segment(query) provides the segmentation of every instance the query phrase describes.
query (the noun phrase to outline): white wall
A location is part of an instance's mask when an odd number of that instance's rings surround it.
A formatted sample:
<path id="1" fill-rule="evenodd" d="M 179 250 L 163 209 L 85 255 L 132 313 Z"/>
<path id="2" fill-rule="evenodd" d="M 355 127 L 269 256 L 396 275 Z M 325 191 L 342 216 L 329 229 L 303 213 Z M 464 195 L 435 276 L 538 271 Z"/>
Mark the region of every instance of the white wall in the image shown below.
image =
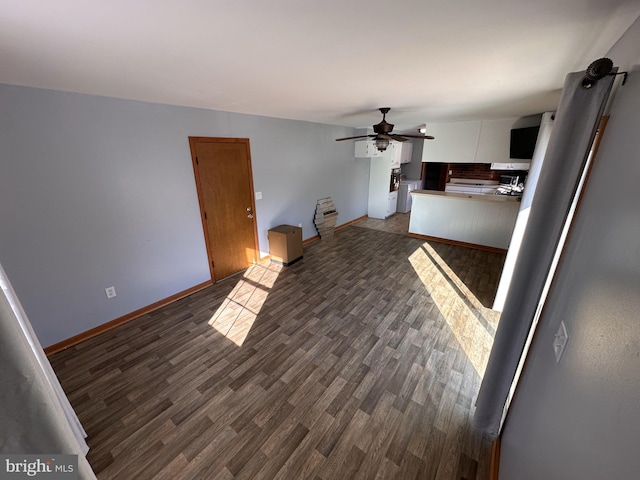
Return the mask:
<path id="1" fill-rule="evenodd" d="M 332 196 L 339 212 L 339 225 L 367 214 L 369 164 L 366 159 L 354 159 L 352 142 L 334 142 L 335 138 L 354 135 L 350 128 L 147 103 L 21 87 L 0 84 L 0 258 L 44 347 L 52 344 L 170 296 L 210 279 L 187 136 L 243 137 L 250 139 L 255 190 L 264 194 L 256 203 L 260 250 L 268 253 L 267 229 L 283 223 L 302 224 L 304 239 L 316 235 L 313 218 L 317 198 Z M 118 297 L 107 301 L 103 288 L 115 285 Z"/>
<path id="2" fill-rule="evenodd" d="M 640 58 L 637 47 L 640 43 L 640 21 L 636 22 L 609 55 L 622 69 L 632 70 L 626 86 L 618 88 L 610 113 L 611 117 L 573 225 L 504 428 L 500 461 L 500 480 L 578 479 L 583 480 L 637 478 L 640 467 L 637 445 L 640 440 L 640 323 L 637 316 L 640 311 L 640 215 L 637 192 L 640 175 L 640 137 L 636 129 L 640 121 Z M 567 347 L 559 364 L 555 362 L 552 342 L 561 320 L 566 322 L 569 336 Z"/>

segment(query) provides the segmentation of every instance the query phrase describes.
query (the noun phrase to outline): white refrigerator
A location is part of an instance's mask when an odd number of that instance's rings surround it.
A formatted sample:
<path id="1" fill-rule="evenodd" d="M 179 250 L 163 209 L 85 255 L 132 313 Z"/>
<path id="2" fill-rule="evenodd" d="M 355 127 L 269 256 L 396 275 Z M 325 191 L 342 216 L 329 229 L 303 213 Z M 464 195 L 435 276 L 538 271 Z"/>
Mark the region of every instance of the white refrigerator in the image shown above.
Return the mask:
<path id="1" fill-rule="evenodd" d="M 412 198 L 410 192 L 421 188 L 421 180 L 408 180 L 401 180 L 398 192 L 398 196 L 397 211 L 403 213 L 408 213 L 411 209 L 412 202 Z"/>

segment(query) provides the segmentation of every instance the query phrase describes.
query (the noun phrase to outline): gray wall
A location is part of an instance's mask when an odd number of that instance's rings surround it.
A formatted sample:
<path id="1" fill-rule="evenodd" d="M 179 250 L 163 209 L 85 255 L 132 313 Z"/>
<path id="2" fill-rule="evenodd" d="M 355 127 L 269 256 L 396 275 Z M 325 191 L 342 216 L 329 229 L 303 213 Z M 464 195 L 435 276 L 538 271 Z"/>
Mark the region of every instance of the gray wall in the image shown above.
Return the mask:
<path id="1" fill-rule="evenodd" d="M 312 222 L 317 198 L 332 196 L 339 212 L 339 225 L 367 214 L 369 164 L 366 159 L 354 159 L 352 142 L 334 142 L 335 138 L 353 135 L 354 129 L 310 123 L 20 87 L 0 84 L 0 259 L 43 345 L 50 345 L 204 282 L 210 278 L 187 136 L 243 137 L 250 139 L 255 191 L 261 191 L 264 199 L 255 201 L 261 253 L 268 253 L 267 229 L 283 223 L 302 224 L 304 239 L 317 235 Z M 118 296 L 107 301 L 103 288 L 114 285 Z"/>
<path id="2" fill-rule="evenodd" d="M 413 145 L 412 156 L 411 162 L 406 164 L 401 164 L 401 172 L 405 175 L 407 179 L 413 179 L 415 180 L 420 179 L 422 167 L 422 155 L 424 140 L 417 139 L 412 141 Z"/>
<path id="3" fill-rule="evenodd" d="M 500 461 L 500 480 L 578 479 L 583 480 L 637 478 L 640 467 L 637 445 L 640 440 L 640 321 L 640 215 L 637 192 L 640 175 L 640 138 L 637 131 L 640 120 L 640 56 L 636 46 L 640 44 L 640 21 L 636 22 L 609 55 L 618 66 L 633 69 L 626 86 L 618 88 L 610 113 L 611 117 L 569 237 L 504 428 Z M 561 320 L 566 322 L 569 340 L 561 361 L 556 365 L 552 343 Z"/>

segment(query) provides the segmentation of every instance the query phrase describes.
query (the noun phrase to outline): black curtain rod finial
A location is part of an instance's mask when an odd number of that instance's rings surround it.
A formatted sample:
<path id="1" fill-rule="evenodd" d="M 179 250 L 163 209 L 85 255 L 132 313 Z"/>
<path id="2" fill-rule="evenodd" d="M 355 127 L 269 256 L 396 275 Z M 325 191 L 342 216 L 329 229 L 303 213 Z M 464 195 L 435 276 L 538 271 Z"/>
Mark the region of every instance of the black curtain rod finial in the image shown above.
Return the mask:
<path id="1" fill-rule="evenodd" d="M 614 68 L 612 59 L 602 57 L 594 61 L 587 67 L 584 78 L 581 84 L 583 88 L 588 89 L 592 87 L 599 80 L 607 76 L 624 75 L 622 85 L 625 85 L 628 76 L 628 72 L 611 72 Z"/>

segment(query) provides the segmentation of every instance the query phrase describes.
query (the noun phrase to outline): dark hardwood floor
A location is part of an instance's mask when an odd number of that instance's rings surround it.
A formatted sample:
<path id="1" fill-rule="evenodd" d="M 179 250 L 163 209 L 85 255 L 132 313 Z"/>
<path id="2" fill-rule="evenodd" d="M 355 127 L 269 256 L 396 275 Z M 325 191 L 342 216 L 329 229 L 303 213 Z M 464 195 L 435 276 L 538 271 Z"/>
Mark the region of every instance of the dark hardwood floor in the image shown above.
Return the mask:
<path id="1" fill-rule="evenodd" d="M 488 308 L 495 292 L 504 255 L 420 240 L 365 228 L 347 227 L 330 238 L 306 245 L 303 260 L 289 267 L 261 265 L 53 356 L 52 363 L 89 436 L 89 460 L 99 479 L 272 479 L 488 479 L 490 443 L 470 427 L 474 404 L 499 315 Z"/>

